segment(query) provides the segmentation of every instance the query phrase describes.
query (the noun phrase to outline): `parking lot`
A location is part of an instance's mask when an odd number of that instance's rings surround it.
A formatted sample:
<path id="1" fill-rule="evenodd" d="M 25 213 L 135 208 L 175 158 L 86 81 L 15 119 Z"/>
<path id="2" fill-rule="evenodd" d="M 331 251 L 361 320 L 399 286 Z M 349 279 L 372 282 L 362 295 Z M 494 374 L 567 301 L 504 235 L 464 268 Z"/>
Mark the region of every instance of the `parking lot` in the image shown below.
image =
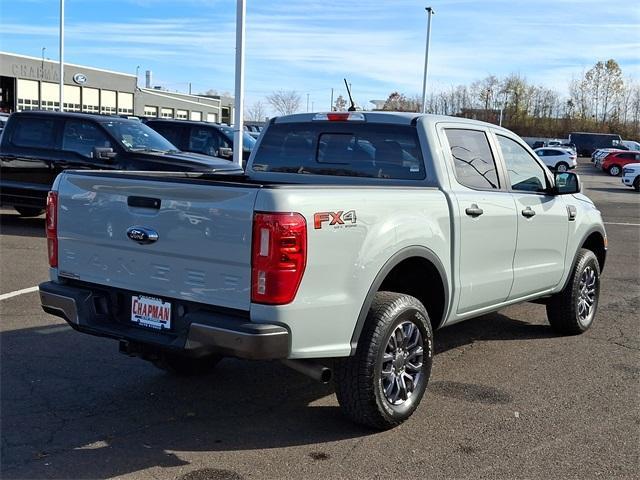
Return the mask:
<path id="1" fill-rule="evenodd" d="M 426 397 L 412 418 L 400 427 L 380 434 L 351 424 L 342 417 L 331 387 L 320 385 L 278 363 L 223 360 L 216 372 L 206 377 L 173 378 L 145 362 L 119 354 L 117 342 L 76 333 L 61 320 L 41 311 L 36 291 L 0 299 L 2 478 L 177 478 L 181 479 L 326 478 L 635 478 L 639 470 L 640 420 L 640 196 L 617 179 L 597 171 L 583 158 L 578 169 L 587 193 L 602 211 L 610 242 L 596 325 L 581 337 L 559 337 L 548 327 L 543 305 L 523 304 L 435 332 L 436 352 L 432 376 Z M 0 210 L 1 295 L 35 286 L 48 277 L 43 218 L 21 219 L 11 209 Z"/>

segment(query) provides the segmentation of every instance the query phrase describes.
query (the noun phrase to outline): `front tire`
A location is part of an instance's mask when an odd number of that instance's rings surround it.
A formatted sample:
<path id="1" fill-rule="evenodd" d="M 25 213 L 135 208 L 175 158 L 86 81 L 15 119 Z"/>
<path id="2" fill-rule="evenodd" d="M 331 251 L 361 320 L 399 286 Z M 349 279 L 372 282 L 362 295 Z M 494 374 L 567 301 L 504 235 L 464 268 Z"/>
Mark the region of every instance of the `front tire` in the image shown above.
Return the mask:
<path id="1" fill-rule="evenodd" d="M 28 207 L 14 206 L 15 210 L 23 217 L 36 217 L 42 215 L 45 211 L 46 210 L 35 207 Z"/>
<path id="2" fill-rule="evenodd" d="M 640 176 L 637 176 L 634 181 L 633 183 L 633 187 L 636 192 L 640 192 Z"/>
<path id="3" fill-rule="evenodd" d="M 358 343 L 356 355 L 335 361 L 335 383 L 337 399 L 344 413 L 356 423 L 382 430 L 397 426 L 409 418 L 417 407 L 425 392 L 431 371 L 433 352 L 433 336 L 428 314 L 422 303 L 412 296 L 391 292 L 378 292 L 375 296 Z"/>
<path id="4" fill-rule="evenodd" d="M 593 323 L 597 309 L 600 289 L 600 267 L 596 256 L 592 251 L 585 249 L 579 249 L 576 262 L 568 284 L 563 291 L 550 298 L 546 306 L 548 320 L 552 328 L 559 333 L 567 335 L 574 335 L 583 333 L 590 328 Z"/>

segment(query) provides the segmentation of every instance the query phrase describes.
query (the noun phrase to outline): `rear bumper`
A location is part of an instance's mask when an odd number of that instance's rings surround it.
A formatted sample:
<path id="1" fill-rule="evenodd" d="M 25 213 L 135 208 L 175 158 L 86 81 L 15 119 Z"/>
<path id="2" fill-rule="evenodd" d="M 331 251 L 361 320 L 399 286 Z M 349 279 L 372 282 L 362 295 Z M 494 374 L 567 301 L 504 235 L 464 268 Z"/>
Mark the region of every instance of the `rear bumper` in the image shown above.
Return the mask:
<path id="1" fill-rule="evenodd" d="M 122 305 L 118 306 L 108 293 L 100 290 L 60 284 L 53 282 L 46 282 L 39 285 L 41 305 L 44 311 L 63 318 L 75 329 L 81 332 L 150 346 L 160 349 L 178 351 L 193 356 L 200 356 L 214 353 L 227 356 L 250 359 L 284 359 L 289 355 L 289 331 L 280 325 L 253 323 L 242 317 L 196 308 L 187 308 L 182 316 L 174 319 L 175 329 L 170 332 L 162 332 L 151 330 L 129 323 L 122 313 Z M 173 312 L 177 317 L 179 312 Z"/>

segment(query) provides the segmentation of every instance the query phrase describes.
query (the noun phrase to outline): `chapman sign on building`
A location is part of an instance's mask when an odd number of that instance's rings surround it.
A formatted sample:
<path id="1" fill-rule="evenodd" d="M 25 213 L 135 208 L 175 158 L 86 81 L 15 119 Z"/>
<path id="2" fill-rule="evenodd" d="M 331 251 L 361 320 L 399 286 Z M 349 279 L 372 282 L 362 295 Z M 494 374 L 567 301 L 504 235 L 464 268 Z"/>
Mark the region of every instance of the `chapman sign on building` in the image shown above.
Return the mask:
<path id="1" fill-rule="evenodd" d="M 91 113 L 128 115 L 196 120 L 214 122 L 233 120 L 222 116 L 223 106 L 220 98 L 212 98 L 164 91 L 156 88 L 138 88 L 136 75 L 65 63 L 64 76 L 64 110 Z M 0 111 L 9 113 L 14 111 L 31 110 L 59 110 L 59 62 L 39 58 L 0 52 Z"/>

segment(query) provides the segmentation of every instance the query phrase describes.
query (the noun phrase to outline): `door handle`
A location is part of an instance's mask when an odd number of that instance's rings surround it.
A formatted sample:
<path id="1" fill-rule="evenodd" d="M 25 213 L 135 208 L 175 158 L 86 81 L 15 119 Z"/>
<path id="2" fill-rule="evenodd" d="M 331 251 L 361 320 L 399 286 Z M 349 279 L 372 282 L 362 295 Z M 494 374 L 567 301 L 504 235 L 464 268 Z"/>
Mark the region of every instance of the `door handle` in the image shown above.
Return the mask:
<path id="1" fill-rule="evenodd" d="M 483 214 L 483 209 L 479 208 L 477 204 L 472 204 L 470 207 L 466 208 L 465 213 L 470 216 L 475 218 Z"/>
<path id="2" fill-rule="evenodd" d="M 527 218 L 530 218 L 536 215 L 536 212 L 529 206 L 528 206 L 523 210 L 521 211 L 522 215 Z"/>

